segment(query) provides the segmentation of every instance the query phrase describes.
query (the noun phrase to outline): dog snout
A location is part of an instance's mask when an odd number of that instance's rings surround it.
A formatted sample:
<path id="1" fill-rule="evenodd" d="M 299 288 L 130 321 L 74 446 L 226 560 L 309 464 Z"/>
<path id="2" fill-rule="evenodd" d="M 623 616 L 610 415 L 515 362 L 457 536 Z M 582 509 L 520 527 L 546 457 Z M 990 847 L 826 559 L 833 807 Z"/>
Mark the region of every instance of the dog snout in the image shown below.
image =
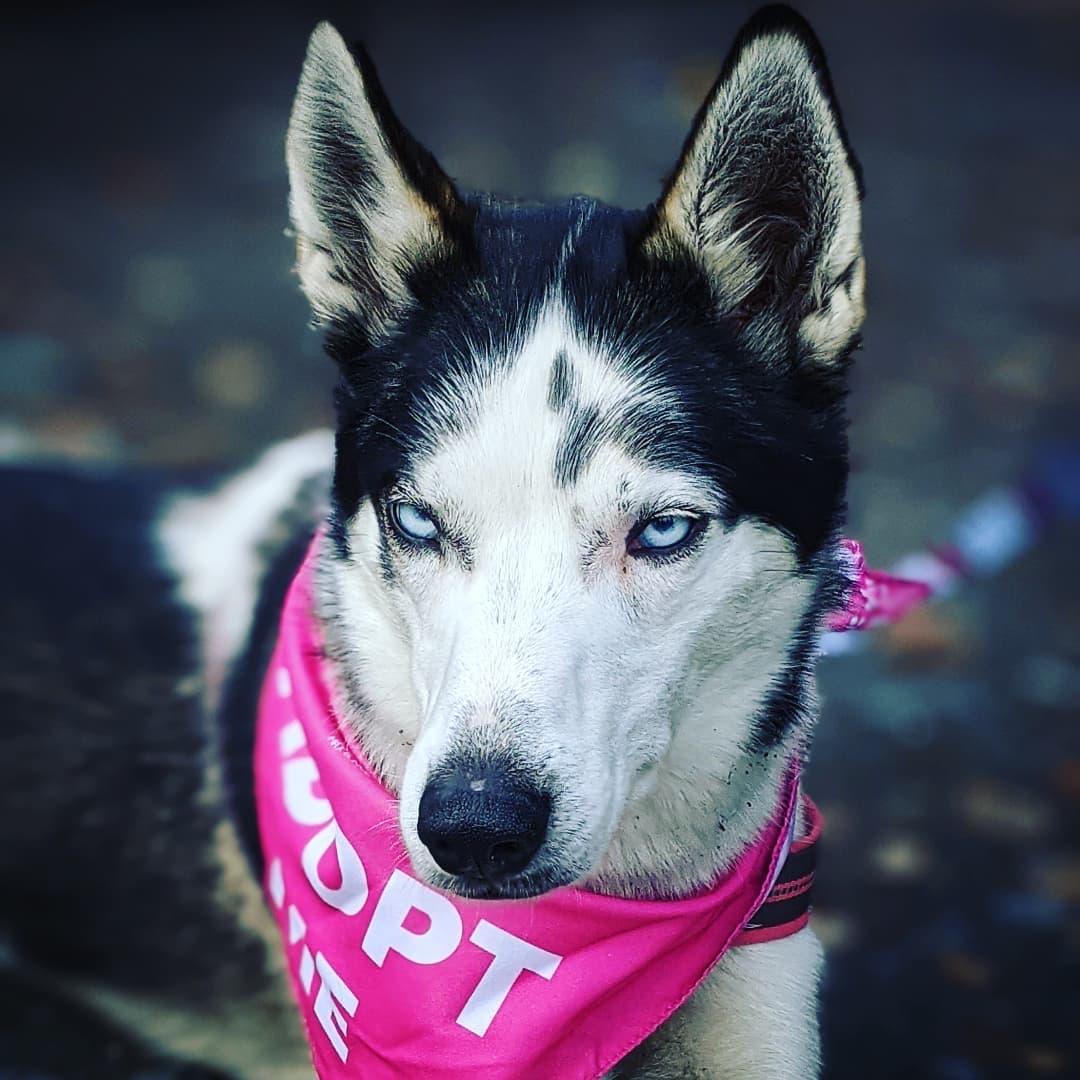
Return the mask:
<path id="1" fill-rule="evenodd" d="M 551 802 L 547 794 L 498 765 L 463 765 L 436 774 L 430 779 L 420 800 L 417 829 L 419 837 L 440 867 L 448 873 L 493 883 L 504 881 L 525 869 L 541 846 L 547 833 Z"/>

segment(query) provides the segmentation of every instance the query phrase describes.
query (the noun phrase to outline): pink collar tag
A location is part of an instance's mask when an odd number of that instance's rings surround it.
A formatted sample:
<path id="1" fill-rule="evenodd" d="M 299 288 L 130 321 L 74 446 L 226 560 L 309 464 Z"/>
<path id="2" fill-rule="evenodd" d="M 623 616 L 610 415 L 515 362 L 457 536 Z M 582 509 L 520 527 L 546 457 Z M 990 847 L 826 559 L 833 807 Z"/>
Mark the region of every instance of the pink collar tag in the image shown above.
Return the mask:
<path id="1" fill-rule="evenodd" d="M 305 1024 L 317 1074 L 323 1080 L 411 1078 L 509 1080 L 596 1080 L 648 1036 L 693 992 L 762 905 L 780 869 L 791 835 L 798 792 L 797 774 L 788 779 L 777 814 L 739 861 L 704 894 L 673 901 L 627 900 L 567 887 L 528 901 L 468 901 L 436 890 L 414 877 L 398 831 L 397 801 L 380 782 L 334 714 L 310 599 L 311 551 L 289 591 L 261 698 L 255 755 L 258 812 L 270 904 L 281 929 L 293 988 Z"/>

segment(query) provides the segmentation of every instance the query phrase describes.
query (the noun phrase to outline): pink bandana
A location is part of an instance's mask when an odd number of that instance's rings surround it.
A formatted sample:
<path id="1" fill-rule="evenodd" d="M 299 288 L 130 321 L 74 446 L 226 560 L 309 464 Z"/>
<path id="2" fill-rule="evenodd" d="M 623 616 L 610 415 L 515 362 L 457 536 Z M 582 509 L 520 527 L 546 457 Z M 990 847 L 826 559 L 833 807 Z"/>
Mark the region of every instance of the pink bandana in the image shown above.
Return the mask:
<path id="1" fill-rule="evenodd" d="M 832 613 L 826 618 L 826 628 L 835 632 L 857 629 L 861 630 L 899 621 L 909 610 L 929 597 L 932 591 L 929 584 L 896 576 L 883 571 L 870 569 L 866 566 L 861 544 L 853 540 L 844 538 L 839 545 L 841 556 L 847 564 L 852 588 L 846 608 Z"/>
<path id="2" fill-rule="evenodd" d="M 322 1080 L 411 1078 L 509 1080 L 596 1080 L 648 1036 L 693 992 L 767 899 L 788 850 L 798 790 L 797 776 L 790 777 L 773 821 L 711 890 L 691 898 L 671 901 L 623 900 L 568 886 L 528 901 L 468 901 L 439 891 L 414 878 L 398 830 L 397 806 L 332 710 L 327 671 L 310 608 L 311 553 L 288 594 L 261 699 L 255 756 L 259 825 L 267 868 L 267 893 L 282 931 L 292 983 L 306 1027 L 316 1070 Z"/>

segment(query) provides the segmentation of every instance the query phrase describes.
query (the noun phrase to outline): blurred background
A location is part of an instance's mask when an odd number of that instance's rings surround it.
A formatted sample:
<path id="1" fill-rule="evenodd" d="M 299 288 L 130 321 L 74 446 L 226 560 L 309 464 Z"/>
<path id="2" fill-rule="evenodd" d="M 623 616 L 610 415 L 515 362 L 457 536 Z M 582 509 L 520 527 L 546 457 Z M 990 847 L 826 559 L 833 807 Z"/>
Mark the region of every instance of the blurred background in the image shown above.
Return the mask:
<path id="1" fill-rule="evenodd" d="M 0 255 L 0 452 L 181 466 L 241 464 L 272 441 L 330 421 L 330 372 L 291 271 L 282 139 L 308 33 L 321 16 L 370 46 L 398 113 L 463 185 L 546 199 L 582 192 L 632 206 L 653 200 L 751 2 L 494 5 L 460 2 L 63 6 L 46 2 L 6 15 L 0 41 L 4 229 Z M 825 708 L 808 783 L 828 821 L 815 924 L 831 955 L 823 1013 L 828 1078 L 1080 1077 L 1080 815 L 1080 585 L 1077 523 L 1062 520 L 1004 571 L 920 612 L 857 654 L 822 661 Z M 853 384 L 851 528 L 876 566 L 948 537 L 958 513 L 990 488 L 1018 480 L 1047 445 L 1076 439 L 1080 396 L 1080 3 L 1063 0 L 925 0 L 872 4 L 809 0 L 801 5 L 823 40 L 854 146 L 864 166 L 870 314 Z M 156 1061 L 89 1017 L 6 974 L 0 974 L 0 1077 L 205 1077 Z"/>

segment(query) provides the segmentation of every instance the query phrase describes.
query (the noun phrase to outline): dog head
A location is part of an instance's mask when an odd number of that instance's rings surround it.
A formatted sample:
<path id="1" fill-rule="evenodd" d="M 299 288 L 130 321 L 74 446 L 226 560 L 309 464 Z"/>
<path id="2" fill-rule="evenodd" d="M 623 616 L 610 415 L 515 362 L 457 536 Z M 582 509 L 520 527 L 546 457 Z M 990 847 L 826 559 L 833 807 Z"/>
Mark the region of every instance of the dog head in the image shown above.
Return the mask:
<path id="1" fill-rule="evenodd" d="M 658 202 L 644 212 L 626 213 L 583 198 L 542 208 L 462 194 L 393 116 L 369 61 L 323 24 L 312 37 L 289 129 L 288 158 L 300 280 L 340 371 L 330 557 L 324 571 L 324 615 L 349 699 L 345 704 L 374 763 L 401 795 L 401 830 L 417 872 L 432 883 L 473 896 L 524 896 L 627 865 L 635 820 L 701 811 L 714 831 L 718 791 L 742 765 L 789 749 L 804 716 L 809 664 L 820 616 L 839 588 L 833 546 L 843 507 L 846 470 L 843 374 L 863 317 L 859 181 L 817 42 L 799 17 L 772 9 L 743 29 Z"/>

